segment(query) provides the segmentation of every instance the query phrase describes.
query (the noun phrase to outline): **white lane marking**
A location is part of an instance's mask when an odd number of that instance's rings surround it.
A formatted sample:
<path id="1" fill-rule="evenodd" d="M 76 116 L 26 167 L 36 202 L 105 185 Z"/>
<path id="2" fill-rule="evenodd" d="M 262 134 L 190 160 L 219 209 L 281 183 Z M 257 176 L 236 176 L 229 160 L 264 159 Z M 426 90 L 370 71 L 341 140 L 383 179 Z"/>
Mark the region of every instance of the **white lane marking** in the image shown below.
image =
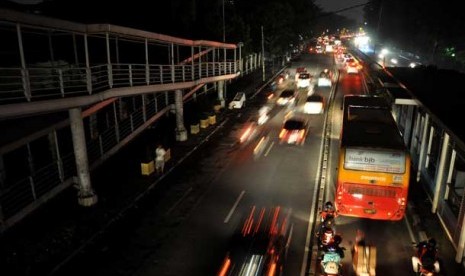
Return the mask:
<path id="1" fill-rule="evenodd" d="M 273 141 L 268 149 L 265 153 L 264 156 L 266 157 L 269 153 L 270 152 L 272 147 L 273 147 L 274 143 L 274 141 Z"/>
<path id="2" fill-rule="evenodd" d="M 412 243 L 416 243 L 416 239 L 413 232 L 411 226 L 410 228 L 410 223 L 406 215 L 404 215 L 404 221 L 406 225 L 407 229 L 409 233 L 409 235 L 411 239 Z"/>
<path id="3" fill-rule="evenodd" d="M 314 219 L 315 208 L 316 204 L 315 204 L 319 187 L 315 187 L 312 199 L 312 205 L 308 221 L 309 221 L 306 238 L 304 253 L 301 270 L 300 275 L 304 276 L 309 274 L 305 270 L 307 266 L 308 255 L 310 251 L 309 244 L 310 244 L 311 234 L 314 222 L 313 217 Z M 324 147 L 324 137 L 321 140 L 320 147 L 319 164 L 321 164 L 323 156 L 324 150 L 323 145 Z M 316 258 L 312 258 L 310 268 L 310 274 L 315 274 L 314 268 L 316 263 Z M 321 168 L 319 165 L 315 179 L 315 185 L 320 182 L 318 181 L 321 176 Z M 326 127 L 326 123 L 325 121 L 323 128 L 324 130 Z M 313 249 L 311 249 L 312 255 L 315 253 Z M 318 249 L 314 250 L 317 251 Z M 324 136 L 324 132 L 323 135 Z"/>
<path id="4" fill-rule="evenodd" d="M 237 207 L 237 206 L 245 193 L 245 191 L 243 190 L 237 199 L 230 211 L 226 218 L 225 217 L 224 223 L 228 223 L 232 215 Z"/>

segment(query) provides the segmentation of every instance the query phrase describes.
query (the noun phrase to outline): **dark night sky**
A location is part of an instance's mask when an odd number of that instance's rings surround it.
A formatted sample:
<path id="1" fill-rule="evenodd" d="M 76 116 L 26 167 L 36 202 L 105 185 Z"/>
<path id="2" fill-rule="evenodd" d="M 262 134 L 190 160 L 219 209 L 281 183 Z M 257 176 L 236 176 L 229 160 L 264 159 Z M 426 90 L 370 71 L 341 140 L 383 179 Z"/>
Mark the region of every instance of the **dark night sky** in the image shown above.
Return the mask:
<path id="1" fill-rule="evenodd" d="M 333 12 L 359 5 L 359 4 L 363 4 L 367 2 L 367 0 L 315 0 L 315 3 L 322 8 L 325 12 Z M 337 14 L 344 16 L 354 19 L 361 24 L 363 21 L 363 10 L 362 12 L 363 7 L 358 7 L 356 8 L 350 9 L 346 11 L 343 11 Z M 23 4 L 36 4 L 41 2 L 44 0 L 9 0 L 9 1 L 18 3 Z"/>
<path id="2" fill-rule="evenodd" d="M 333 12 L 348 8 L 362 4 L 367 3 L 367 0 L 315 0 L 315 3 L 322 8 L 325 12 Z M 351 9 L 338 13 L 339 15 L 347 17 L 351 19 L 355 19 L 359 23 L 363 23 L 363 6 L 355 8 Z"/>

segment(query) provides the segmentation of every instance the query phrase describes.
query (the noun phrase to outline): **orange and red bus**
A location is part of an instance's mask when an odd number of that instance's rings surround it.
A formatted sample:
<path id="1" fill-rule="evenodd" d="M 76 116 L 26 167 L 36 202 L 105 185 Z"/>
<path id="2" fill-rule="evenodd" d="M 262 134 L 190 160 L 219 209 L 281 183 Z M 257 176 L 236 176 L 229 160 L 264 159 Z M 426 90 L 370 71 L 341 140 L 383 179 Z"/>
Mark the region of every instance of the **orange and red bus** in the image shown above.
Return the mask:
<path id="1" fill-rule="evenodd" d="M 346 95 L 344 99 L 343 112 L 343 121 L 340 139 L 339 157 L 335 203 L 339 215 L 382 220 L 399 220 L 403 218 L 406 208 L 410 175 L 410 156 L 390 109 L 390 107 L 385 98 L 381 97 L 362 95 Z"/>

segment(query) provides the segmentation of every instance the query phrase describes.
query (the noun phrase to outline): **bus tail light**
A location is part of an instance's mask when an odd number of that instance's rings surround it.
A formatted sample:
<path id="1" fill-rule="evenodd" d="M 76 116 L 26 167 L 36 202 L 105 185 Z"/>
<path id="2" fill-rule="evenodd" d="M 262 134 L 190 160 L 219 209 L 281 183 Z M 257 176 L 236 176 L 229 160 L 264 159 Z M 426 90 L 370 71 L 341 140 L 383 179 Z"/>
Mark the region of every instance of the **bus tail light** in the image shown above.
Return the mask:
<path id="1" fill-rule="evenodd" d="M 405 209 L 406 203 L 406 199 L 403 197 L 399 199 L 399 204 L 401 207 L 401 209 Z"/>

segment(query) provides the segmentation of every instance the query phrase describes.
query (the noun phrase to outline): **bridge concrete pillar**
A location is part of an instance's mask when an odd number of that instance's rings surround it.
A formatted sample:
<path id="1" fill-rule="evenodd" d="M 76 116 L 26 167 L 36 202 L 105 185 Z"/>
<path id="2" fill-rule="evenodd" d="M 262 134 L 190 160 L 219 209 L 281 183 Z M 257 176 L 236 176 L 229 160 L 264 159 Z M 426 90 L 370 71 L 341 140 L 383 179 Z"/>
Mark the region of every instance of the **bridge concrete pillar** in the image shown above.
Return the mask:
<path id="1" fill-rule="evenodd" d="M 182 90 L 176 90 L 175 93 L 175 102 L 176 122 L 176 130 L 175 128 L 176 136 L 176 140 L 179 141 L 183 141 L 187 140 L 187 131 L 184 125 L 183 112 L 183 95 Z"/>
<path id="2" fill-rule="evenodd" d="M 4 164 L 3 155 L 0 155 L 0 188 L 1 188 L 5 187 L 6 173 Z"/>
<path id="3" fill-rule="evenodd" d="M 221 107 L 225 108 L 225 95 L 224 91 L 225 85 L 225 81 L 223 80 L 219 81 L 218 82 L 217 88 L 218 96 L 218 100 L 220 101 Z"/>
<path id="4" fill-rule="evenodd" d="M 98 199 L 92 188 L 91 184 L 90 177 L 87 154 L 85 134 L 84 127 L 82 119 L 81 108 L 74 108 L 69 110 L 70 123 L 73 143 L 74 152 L 76 165 L 78 182 L 78 203 L 83 206 L 91 206 L 97 203 Z"/>

